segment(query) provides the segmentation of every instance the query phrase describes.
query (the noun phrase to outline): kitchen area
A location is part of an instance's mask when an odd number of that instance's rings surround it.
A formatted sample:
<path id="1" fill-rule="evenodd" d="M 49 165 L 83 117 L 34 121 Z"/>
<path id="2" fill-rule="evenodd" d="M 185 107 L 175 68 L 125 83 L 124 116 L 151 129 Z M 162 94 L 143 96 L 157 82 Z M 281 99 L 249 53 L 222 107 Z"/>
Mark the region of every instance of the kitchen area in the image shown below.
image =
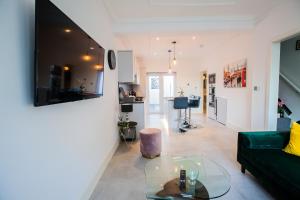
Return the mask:
<path id="1" fill-rule="evenodd" d="M 142 81 L 141 80 L 140 66 L 137 58 L 132 50 L 123 50 L 117 52 L 118 71 L 119 93 L 120 120 L 121 121 L 133 121 L 137 123 L 136 128 L 137 133 L 144 128 L 145 124 L 145 115 L 144 90 L 141 85 Z"/>

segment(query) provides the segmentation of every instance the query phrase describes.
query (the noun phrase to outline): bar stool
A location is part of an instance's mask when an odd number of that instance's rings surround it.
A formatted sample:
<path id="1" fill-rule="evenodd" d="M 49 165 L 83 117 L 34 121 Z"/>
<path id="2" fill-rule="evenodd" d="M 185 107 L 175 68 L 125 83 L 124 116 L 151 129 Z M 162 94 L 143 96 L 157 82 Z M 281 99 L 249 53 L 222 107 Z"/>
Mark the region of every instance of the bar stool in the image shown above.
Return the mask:
<path id="1" fill-rule="evenodd" d="M 194 128 L 198 127 L 196 125 L 192 125 L 191 114 L 191 109 L 194 108 L 198 108 L 200 105 L 200 98 L 202 97 L 192 97 L 194 98 L 190 98 L 188 103 L 189 111 L 189 123 L 190 127 Z"/>
<path id="2" fill-rule="evenodd" d="M 174 106 L 173 104 L 174 109 L 175 109 L 179 110 L 179 123 L 178 121 L 179 126 L 179 128 L 178 126 L 180 132 L 186 132 L 188 127 L 187 128 L 188 124 L 186 115 L 186 111 L 188 107 L 188 97 L 175 97 L 174 100 Z M 184 109 L 185 111 L 184 121 L 182 125 L 180 125 L 181 115 L 181 110 Z"/>

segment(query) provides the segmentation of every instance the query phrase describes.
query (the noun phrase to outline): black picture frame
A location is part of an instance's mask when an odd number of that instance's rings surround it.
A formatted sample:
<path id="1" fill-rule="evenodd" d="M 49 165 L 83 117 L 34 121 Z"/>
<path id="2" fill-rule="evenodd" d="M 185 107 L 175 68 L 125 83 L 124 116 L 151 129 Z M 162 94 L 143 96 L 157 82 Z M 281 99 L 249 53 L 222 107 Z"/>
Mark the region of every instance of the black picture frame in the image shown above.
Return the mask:
<path id="1" fill-rule="evenodd" d="M 300 40 L 297 40 L 296 45 L 296 50 L 300 50 Z"/>

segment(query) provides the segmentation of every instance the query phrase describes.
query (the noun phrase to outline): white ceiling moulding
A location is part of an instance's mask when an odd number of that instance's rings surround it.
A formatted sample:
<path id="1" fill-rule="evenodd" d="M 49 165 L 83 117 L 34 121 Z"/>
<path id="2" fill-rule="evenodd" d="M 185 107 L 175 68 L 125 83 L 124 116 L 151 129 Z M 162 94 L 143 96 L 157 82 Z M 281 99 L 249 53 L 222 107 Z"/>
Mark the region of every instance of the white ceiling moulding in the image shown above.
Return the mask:
<path id="1" fill-rule="evenodd" d="M 149 4 L 152 6 L 229 6 L 236 5 L 238 2 L 238 0 L 149 0 Z"/>
<path id="2" fill-rule="evenodd" d="M 250 17 L 213 17 L 207 18 L 189 18 L 173 19 L 175 18 L 169 19 L 164 18 L 152 19 L 140 19 L 122 20 L 118 22 L 114 23 L 113 30 L 116 33 L 131 33 L 138 32 L 136 33 L 147 32 L 159 31 L 168 32 L 175 31 L 179 32 L 192 31 L 219 30 L 226 30 L 230 29 L 235 30 L 247 29 L 251 29 L 255 26 L 256 20 Z"/>

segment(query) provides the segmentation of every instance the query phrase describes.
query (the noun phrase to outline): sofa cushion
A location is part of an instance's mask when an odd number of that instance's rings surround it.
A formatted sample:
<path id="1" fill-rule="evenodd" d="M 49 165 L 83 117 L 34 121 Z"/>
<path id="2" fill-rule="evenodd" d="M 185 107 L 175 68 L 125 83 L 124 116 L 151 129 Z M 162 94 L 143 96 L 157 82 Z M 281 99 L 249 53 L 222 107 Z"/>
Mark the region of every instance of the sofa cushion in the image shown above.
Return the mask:
<path id="1" fill-rule="evenodd" d="M 269 177 L 276 180 L 276 182 L 280 182 L 282 186 L 289 190 L 300 194 L 300 157 L 295 156 L 284 152 L 280 150 L 268 149 L 269 150 L 253 149 L 245 149 L 245 155 L 248 161 Z"/>
<path id="2" fill-rule="evenodd" d="M 295 122 L 293 122 L 290 135 L 290 139 L 289 144 L 282 150 L 285 151 L 287 153 L 292 154 L 298 156 L 300 156 L 300 125 Z"/>

